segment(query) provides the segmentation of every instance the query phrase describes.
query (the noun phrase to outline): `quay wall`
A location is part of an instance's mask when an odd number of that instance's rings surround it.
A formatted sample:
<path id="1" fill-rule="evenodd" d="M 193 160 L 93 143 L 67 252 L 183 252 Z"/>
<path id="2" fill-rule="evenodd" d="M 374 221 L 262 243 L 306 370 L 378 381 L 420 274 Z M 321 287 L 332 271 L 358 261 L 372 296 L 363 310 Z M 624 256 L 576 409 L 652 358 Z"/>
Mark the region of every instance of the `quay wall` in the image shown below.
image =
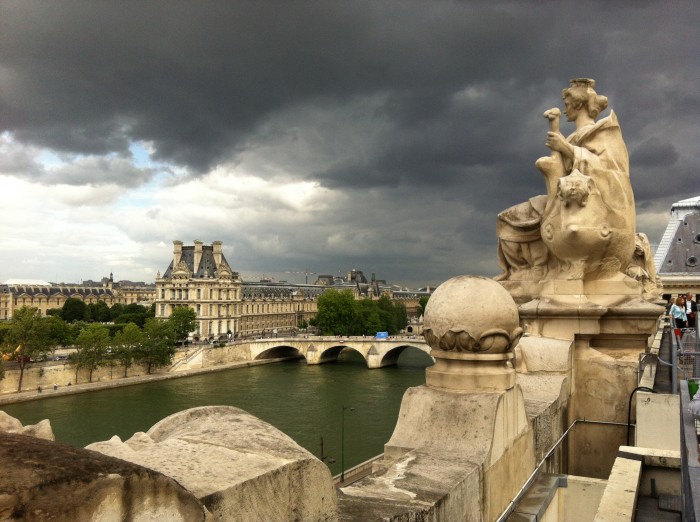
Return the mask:
<path id="1" fill-rule="evenodd" d="M 55 362 L 53 363 L 34 363 L 25 368 L 22 384 L 22 391 L 36 391 L 40 385 L 44 391 L 52 390 L 55 383 L 61 388 L 69 385 L 86 384 L 89 380 L 89 371 L 81 368 L 76 374 L 75 366 L 67 362 Z M 250 361 L 250 348 L 248 343 L 232 345 L 206 347 L 203 351 L 202 362 L 200 368 L 205 369 L 240 362 Z M 93 371 L 92 378 L 92 383 L 117 382 L 124 379 L 124 369 L 122 365 L 117 364 L 111 367 L 107 366 L 101 367 Z M 20 370 L 6 367 L 4 379 L 0 380 L 0 395 L 16 393 L 18 389 Z M 144 366 L 134 364 L 129 367 L 127 374 L 128 378 L 146 376 L 147 372 Z M 165 375 L 170 374 L 168 367 L 152 370 L 151 375 Z M 175 361 L 185 356 L 185 352 L 178 352 Z M 185 376 L 185 372 L 180 375 Z"/>

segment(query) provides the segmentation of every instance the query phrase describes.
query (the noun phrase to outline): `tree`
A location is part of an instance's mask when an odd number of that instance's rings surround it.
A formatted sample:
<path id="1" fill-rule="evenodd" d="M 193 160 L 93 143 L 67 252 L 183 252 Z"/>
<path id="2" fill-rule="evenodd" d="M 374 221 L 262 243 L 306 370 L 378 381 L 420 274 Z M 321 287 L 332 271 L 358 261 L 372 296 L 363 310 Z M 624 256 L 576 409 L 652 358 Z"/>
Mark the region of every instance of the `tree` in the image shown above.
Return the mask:
<path id="1" fill-rule="evenodd" d="M 368 299 L 364 299 L 358 302 L 359 315 L 361 320 L 359 331 L 357 333 L 365 335 L 373 335 L 378 331 L 382 331 L 382 325 L 379 312 L 379 309 L 375 301 Z"/>
<path id="2" fill-rule="evenodd" d="M 99 301 L 95 303 L 91 303 L 87 305 L 86 315 L 86 319 L 90 321 L 103 323 L 111 321 L 110 309 L 107 304 L 103 301 Z"/>
<path id="3" fill-rule="evenodd" d="M 76 340 L 76 345 L 77 349 L 73 359 L 76 365 L 76 384 L 77 382 L 77 371 L 81 368 L 87 368 L 89 373 L 89 382 L 92 382 L 93 371 L 106 362 L 107 348 L 110 342 L 109 330 L 106 326 L 96 323 L 92 323 L 82 329 Z"/>
<path id="4" fill-rule="evenodd" d="M 140 347 L 143 339 L 143 335 L 141 329 L 133 323 L 128 323 L 123 330 L 117 333 L 114 338 L 112 343 L 115 351 L 115 358 L 121 363 L 124 368 L 124 377 L 127 377 L 127 373 L 129 368 L 133 362 L 135 355 Z"/>
<path id="5" fill-rule="evenodd" d="M 399 333 L 405 327 L 408 322 L 408 319 L 405 305 L 403 303 L 392 301 L 387 295 L 383 295 L 377 300 L 377 304 L 382 324 L 382 329 L 393 335 Z"/>
<path id="6" fill-rule="evenodd" d="M 132 302 L 131 304 L 125 306 L 120 304 L 114 304 L 110 310 L 110 314 L 112 321 L 119 324 L 134 323 L 141 328 L 144 326 L 146 319 L 155 316 L 150 313 L 150 309 Z"/>
<path id="7" fill-rule="evenodd" d="M 187 339 L 189 333 L 195 331 L 197 326 L 197 319 L 196 312 L 191 308 L 187 306 L 177 306 L 172 312 L 167 321 L 172 325 L 177 341 Z"/>
<path id="8" fill-rule="evenodd" d="M 116 303 L 111 306 L 110 311 L 110 317 L 113 322 L 118 323 L 117 319 L 120 315 L 124 313 L 125 305 L 124 305 L 120 303 Z"/>
<path id="9" fill-rule="evenodd" d="M 405 304 L 401 302 L 393 302 L 393 311 L 394 325 L 396 329 L 395 331 L 396 335 L 406 328 L 408 321 L 408 316 Z"/>
<path id="10" fill-rule="evenodd" d="M 359 319 L 358 308 L 352 291 L 348 290 L 337 291 L 332 289 L 326 291 L 319 296 L 317 303 L 318 311 L 316 317 L 316 324 L 322 334 L 331 335 L 350 335 L 357 326 Z"/>
<path id="11" fill-rule="evenodd" d="M 68 298 L 63 305 L 61 313 L 61 318 L 68 323 L 72 323 L 76 321 L 80 321 L 86 319 L 87 305 L 81 299 L 75 298 Z"/>
<path id="12" fill-rule="evenodd" d="M 44 325 L 52 355 L 54 353 L 57 346 L 64 346 L 71 344 L 72 338 L 69 325 L 58 316 L 48 316 L 42 319 Z"/>
<path id="13" fill-rule="evenodd" d="M 429 296 L 422 296 L 419 300 L 419 309 L 418 307 L 419 316 L 424 316 L 426 307 L 429 300 Z"/>
<path id="14" fill-rule="evenodd" d="M 18 362 L 20 373 L 17 392 L 21 392 L 24 371 L 28 364 L 34 359 L 44 358 L 49 350 L 49 338 L 46 331 L 46 324 L 42 320 L 37 308 L 27 307 L 25 306 L 15 311 L 9 323 L 9 328 L 5 339 L 6 347 L 13 351 Z"/>
<path id="15" fill-rule="evenodd" d="M 143 333 L 143 338 L 135 354 L 135 358 L 138 362 L 146 367 L 148 375 L 155 368 L 163 367 L 171 363 L 175 352 L 175 343 L 176 337 L 171 323 L 153 318 L 147 320 L 144 326 Z"/>

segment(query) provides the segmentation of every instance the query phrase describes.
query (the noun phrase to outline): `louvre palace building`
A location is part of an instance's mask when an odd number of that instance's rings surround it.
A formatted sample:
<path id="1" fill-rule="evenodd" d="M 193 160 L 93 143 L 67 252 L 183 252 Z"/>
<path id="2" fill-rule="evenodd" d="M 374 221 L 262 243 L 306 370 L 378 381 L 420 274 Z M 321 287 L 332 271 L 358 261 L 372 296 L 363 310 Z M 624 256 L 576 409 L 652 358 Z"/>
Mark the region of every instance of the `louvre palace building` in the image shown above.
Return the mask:
<path id="1" fill-rule="evenodd" d="M 195 310 L 197 317 L 197 330 L 192 334 L 195 339 L 217 339 L 280 336 L 293 334 L 306 325 L 317 314 L 317 299 L 326 289 L 351 290 L 357 298 L 378 298 L 381 294 L 405 303 L 409 317 L 415 315 L 420 297 L 429 294 L 430 289 L 417 291 L 400 290 L 387 285 L 385 281 L 378 280 L 373 276 L 369 282 L 361 271 L 353 270 L 346 277 L 320 276 L 314 284 L 293 284 L 265 279 L 255 282 L 242 280 L 239 273 L 233 270 L 223 254 L 221 241 L 215 241 L 210 245 L 204 245 L 202 241 L 194 241 L 193 246 L 186 246 L 180 241 L 173 241 L 173 257 L 166 271 L 156 277 L 156 317 L 167 318 L 177 306 L 187 306 Z"/>
<path id="2" fill-rule="evenodd" d="M 62 308 L 67 299 L 72 298 L 81 300 L 88 304 L 103 301 L 110 307 L 116 304 L 128 305 L 134 303 L 149 305 L 155 300 L 155 285 L 142 282 L 122 281 L 114 283 L 112 274 L 108 278 L 104 278 L 99 282 L 87 280 L 79 284 L 51 283 L 39 280 L 9 280 L 4 284 L 0 284 L 0 320 L 10 320 L 15 310 L 24 306 L 37 308 L 42 316 L 46 316 L 49 309 Z"/>
<path id="3" fill-rule="evenodd" d="M 155 317 L 167 319 L 177 306 L 188 306 L 196 312 L 197 328 L 192 334 L 193 339 L 225 339 L 291 335 L 304 327 L 317 314 L 317 297 L 329 288 L 352 291 L 356 299 L 376 299 L 384 295 L 405 305 L 409 317 L 414 323 L 418 318 L 418 306 L 421 297 L 430 295 L 432 289 L 408 290 L 389 285 L 383 280 L 376 279 L 373 273 L 369 281 L 362 271 L 353 269 L 344 276 L 320 275 L 313 284 L 295 284 L 264 279 L 257 281 L 243 281 L 239 273 L 233 270 L 223 254 L 221 241 L 215 241 L 209 246 L 197 240 L 190 246 L 177 239 L 173 244 L 173 254 L 169 265 L 163 274 L 157 273 L 155 284 L 126 281 L 114 282 L 112 274 L 99 282 L 85 281 L 80 284 L 59 284 L 42 281 L 10 280 L 0 286 L 0 321 L 10 319 L 16 309 L 26 306 L 37 308 L 42 316 L 46 316 L 49 309 L 62 307 L 68 298 L 80 299 L 87 304 L 103 301 L 108 305 L 136 303 L 147 306 L 155 303 Z"/>

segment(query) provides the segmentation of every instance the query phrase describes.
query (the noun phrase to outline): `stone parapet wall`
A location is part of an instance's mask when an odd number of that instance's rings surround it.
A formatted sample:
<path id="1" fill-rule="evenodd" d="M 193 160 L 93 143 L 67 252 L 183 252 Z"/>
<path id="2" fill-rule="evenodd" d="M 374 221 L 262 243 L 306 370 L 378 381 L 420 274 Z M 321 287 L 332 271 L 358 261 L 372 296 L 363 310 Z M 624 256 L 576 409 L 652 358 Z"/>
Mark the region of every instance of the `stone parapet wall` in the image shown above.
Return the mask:
<path id="1" fill-rule="evenodd" d="M 31 366 L 25 369 L 22 384 L 22 391 L 36 390 L 39 385 L 46 393 L 56 384 L 63 386 L 88 383 L 90 373 L 84 369 L 79 370 L 76 377 L 76 370 L 74 366 L 69 364 L 59 364 L 47 366 Z M 117 380 L 124 377 L 124 367 L 116 364 L 112 369 L 105 367 L 93 371 L 92 382 L 99 382 Z M 20 374 L 19 370 L 6 370 L 4 379 L 0 380 L 0 394 L 17 392 Z M 146 369 L 138 365 L 132 365 L 128 371 L 128 377 L 146 375 Z"/>
<path id="2" fill-rule="evenodd" d="M 51 393 L 54 384 L 63 387 L 71 383 L 71 385 L 88 383 L 90 373 L 84 369 L 79 370 L 76 377 L 76 369 L 72 364 L 66 363 L 45 366 L 31 365 L 24 371 L 22 390 L 27 391 L 37 390 L 38 385 L 42 387 L 44 393 Z M 238 344 L 219 347 L 208 347 L 204 349 L 201 368 L 209 368 L 237 362 L 245 362 L 251 360 L 249 344 Z M 116 365 L 111 368 L 107 366 L 93 370 L 92 383 L 117 381 L 124 378 L 124 366 Z M 17 393 L 20 371 L 12 369 L 6 369 L 4 379 L 0 380 L 0 394 Z M 146 367 L 135 364 L 130 366 L 127 373 L 127 377 L 135 377 L 147 375 Z M 168 367 L 152 371 L 152 374 L 161 374 L 168 373 Z"/>

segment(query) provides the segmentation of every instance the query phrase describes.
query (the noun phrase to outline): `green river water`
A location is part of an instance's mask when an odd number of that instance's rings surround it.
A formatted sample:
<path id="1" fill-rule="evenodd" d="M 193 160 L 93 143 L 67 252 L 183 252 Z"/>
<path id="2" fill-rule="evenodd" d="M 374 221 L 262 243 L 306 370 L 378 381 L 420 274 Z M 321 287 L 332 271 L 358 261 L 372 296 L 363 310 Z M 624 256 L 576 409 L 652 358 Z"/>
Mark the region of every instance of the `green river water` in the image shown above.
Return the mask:
<path id="1" fill-rule="evenodd" d="M 349 468 L 381 453 L 393 431 L 404 390 L 425 383 L 425 367 L 432 363 L 428 354 L 409 347 L 402 353 L 397 366 L 368 370 L 363 357 L 349 349 L 342 352 L 337 363 L 307 366 L 304 359 L 210 373 L 201 375 L 10 405 L 1 408 L 24 424 L 33 424 L 45 418 L 49 418 L 57 441 L 80 447 L 118 435 L 123 440 L 130 438 L 135 432 L 146 431 L 159 420 L 175 412 L 194 407 L 209 405 L 228 405 L 240 408 L 275 426 L 317 456 L 321 457 L 321 437 L 324 443 L 324 455 L 336 461 L 328 464 L 333 474 L 340 473 L 341 453 L 341 425 L 344 405 L 345 445 L 345 468 Z"/>

